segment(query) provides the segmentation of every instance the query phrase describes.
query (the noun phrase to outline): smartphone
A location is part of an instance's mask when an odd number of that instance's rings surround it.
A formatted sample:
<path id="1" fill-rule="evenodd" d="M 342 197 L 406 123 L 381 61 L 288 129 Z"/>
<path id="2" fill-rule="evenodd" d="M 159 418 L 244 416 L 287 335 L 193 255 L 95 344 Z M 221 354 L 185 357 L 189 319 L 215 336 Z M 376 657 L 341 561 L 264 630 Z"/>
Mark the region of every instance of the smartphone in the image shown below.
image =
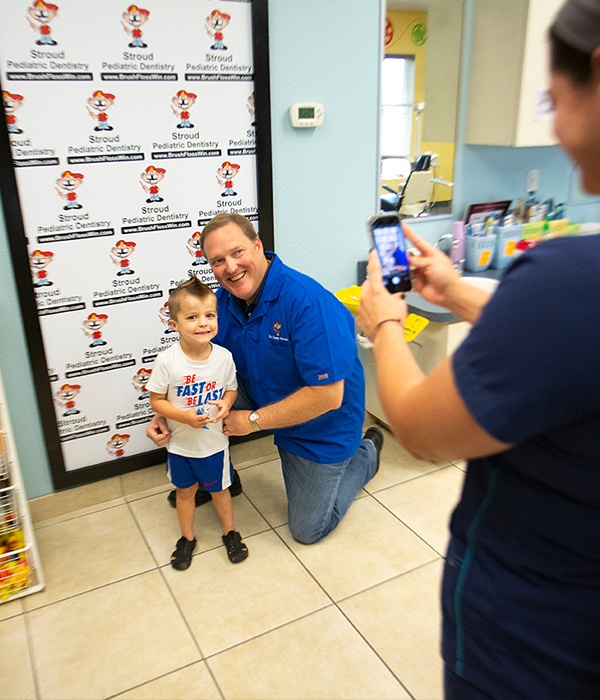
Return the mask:
<path id="1" fill-rule="evenodd" d="M 410 268 L 407 253 L 407 248 L 400 217 L 396 212 L 386 212 L 371 217 L 366 221 L 373 246 L 377 251 L 382 269 L 382 275 L 384 284 L 391 293 L 411 291 Z"/>

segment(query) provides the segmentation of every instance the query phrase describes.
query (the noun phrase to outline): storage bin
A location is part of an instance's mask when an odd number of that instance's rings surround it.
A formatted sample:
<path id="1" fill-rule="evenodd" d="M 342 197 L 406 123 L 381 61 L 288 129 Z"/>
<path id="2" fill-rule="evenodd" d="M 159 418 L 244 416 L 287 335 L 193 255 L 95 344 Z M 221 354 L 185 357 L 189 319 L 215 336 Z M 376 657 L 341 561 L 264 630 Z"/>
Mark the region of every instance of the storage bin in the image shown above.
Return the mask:
<path id="1" fill-rule="evenodd" d="M 553 220 L 549 222 L 549 233 L 554 236 L 568 235 L 569 220 L 565 218 L 563 219 Z"/>
<path id="2" fill-rule="evenodd" d="M 538 222 L 530 222 L 523 224 L 523 238 L 536 237 L 543 237 L 546 233 L 545 227 L 547 222 L 543 221 Z"/>
<path id="3" fill-rule="evenodd" d="M 335 297 L 344 304 L 344 305 L 352 314 L 356 314 L 360 301 L 362 289 L 359 285 L 354 285 L 339 290 L 335 293 Z"/>
<path id="4" fill-rule="evenodd" d="M 511 226 L 499 227 L 495 228 L 495 245 L 491 263 L 491 267 L 495 269 L 504 269 L 509 265 L 515 256 L 516 248 L 516 244 L 522 239 L 523 227 L 519 223 Z"/>
<path id="5" fill-rule="evenodd" d="M 465 239 L 465 261 L 464 266 L 465 270 L 472 272 L 478 272 L 483 271 L 489 268 L 491 263 L 496 239 L 496 235 L 488 235 L 486 236 L 467 236 Z"/>

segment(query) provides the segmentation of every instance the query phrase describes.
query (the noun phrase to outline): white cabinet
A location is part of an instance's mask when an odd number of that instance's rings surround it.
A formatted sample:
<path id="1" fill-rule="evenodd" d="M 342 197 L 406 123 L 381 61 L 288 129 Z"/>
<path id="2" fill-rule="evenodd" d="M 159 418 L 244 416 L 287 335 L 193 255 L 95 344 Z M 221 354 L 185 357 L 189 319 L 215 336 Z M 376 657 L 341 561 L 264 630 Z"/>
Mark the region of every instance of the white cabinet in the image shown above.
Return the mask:
<path id="1" fill-rule="evenodd" d="M 452 355 L 471 330 L 472 324 L 461 319 L 453 322 L 431 321 L 414 339 L 408 346 L 424 374 L 429 374 L 447 355 Z M 366 395 L 366 410 L 387 426 L 387 420 L 380 403 L 377 388 L 376 368 L 372 349 L 366 349 L 359 345 L 359 356 L 365 373 Z M 464 276 L 464 281 L 493 294 L 497 287 L 499 279 L 476 276 Z M 409 309 L 419 314 L 419 308 Z"/>
<path id="2" fill-rule="evenodd" d="M 423 372 L 427 374 L 442 360 L 448 355 L 452 354 L 469 332 L 471 324 L 461 321 L 452 323 L 431 322 L 409 345 L 413 355 Z M 366 349 L 359 346 L 359 355 L 365 374 L 366 396 L 366 410 L 386 426 L 387 420 L 380 403 L 378 394 L 375 363 L 372 349 Z"/>
<path id="3" fill-rule="evenodd" d="M 551 116 L 544 98 L 549 82 L 548 29 L 564 0 L 473 0 L 472 43 L 470 61 L 469 93 L 465 142 L 471 144 L 507 146 L 543 146 L 556 144 Z"/>

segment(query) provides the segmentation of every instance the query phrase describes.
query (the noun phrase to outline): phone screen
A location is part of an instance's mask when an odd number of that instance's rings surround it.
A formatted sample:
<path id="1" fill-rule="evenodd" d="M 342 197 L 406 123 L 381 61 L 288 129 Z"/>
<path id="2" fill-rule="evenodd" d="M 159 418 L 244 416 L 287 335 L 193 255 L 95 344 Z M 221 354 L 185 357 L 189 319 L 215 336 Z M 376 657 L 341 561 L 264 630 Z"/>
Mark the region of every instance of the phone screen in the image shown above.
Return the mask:
<path id="1" fill-rule="evenodd" d="M 393 215 L 385 215 L 377 217 L 373 217 L 370 221 L 370 226 L 373 242 L 378 254 L 382 269 L 383 282 L 391 293 L 410 291 L 411 287 L 410 272 L 405 240 L 400 219 Z"/>

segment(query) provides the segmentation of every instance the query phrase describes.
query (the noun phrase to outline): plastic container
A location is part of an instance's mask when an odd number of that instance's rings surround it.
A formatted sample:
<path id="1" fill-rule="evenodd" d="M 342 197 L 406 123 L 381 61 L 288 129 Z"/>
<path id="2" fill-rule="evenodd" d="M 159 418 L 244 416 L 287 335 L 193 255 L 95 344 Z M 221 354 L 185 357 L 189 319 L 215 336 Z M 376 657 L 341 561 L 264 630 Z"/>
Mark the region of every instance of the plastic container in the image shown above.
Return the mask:
<path id="1" fill-rule="evenodd" d="M 516 244 L 522 239 L 523 227 L 519 224 L 503 227 L 497 227 L 495 231 L 495 243 L 494 250 L 490 266 L 494 269 L 504 269 L 511 263 L 514 258 L 517 251 Z"/>
<path id="2" fill-rule="evenodd" d="M 567 235 L 568 231 L 569 224 L 569 220 L 565 218 L 550 221 L 548 227 L 549 233 L 555 236 Z"/>
<path id="3" fill-rule="evenodd" d="M 542 221 L 540 222 L 531 222 L 523 224 L 523 238 L 536 237 L 543 237 L 546 232 L 544 229 L 546 222 Z"/>
<path id="4" fill-rule="evenodd" d="M 483 271 L 489 268 L 492 260 L 496 238 L 495 234 L 485 236 L 467 236 L 465 239 L 465 258 L 464 269 L 471 272 L 478 272 Z"/>
<path id="5" fill-rule="evenodd" d="M 345 307 L 353 314 L 355 314 L 359 306 L 361 293 L 361 287 L 357 285 L 355 285 L 336 291 L 335 293 L 335 297 L 344 304 Z"/>
<path id="6" fill-rule="evenodd" d="M 453 223 L 453 234 L 454 240 L 450 254 L 450 257 L 459 273 L 462 273 L 464 267 L 465 247 L 465 238 L 464 221 L 457 221 Z"/>

